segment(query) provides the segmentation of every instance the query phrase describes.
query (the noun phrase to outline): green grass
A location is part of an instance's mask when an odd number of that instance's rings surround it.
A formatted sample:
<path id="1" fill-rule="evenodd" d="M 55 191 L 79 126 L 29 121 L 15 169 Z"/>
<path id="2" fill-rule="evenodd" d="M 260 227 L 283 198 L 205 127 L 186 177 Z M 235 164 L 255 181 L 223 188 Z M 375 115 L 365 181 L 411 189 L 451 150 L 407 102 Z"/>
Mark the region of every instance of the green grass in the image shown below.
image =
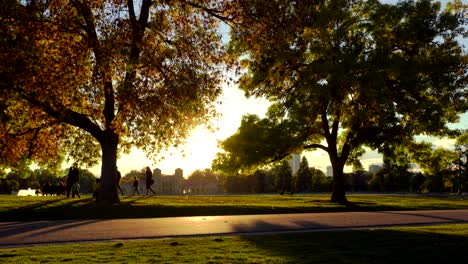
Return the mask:
<path id="1" fill-rule="evenodd" d="M 216 215 L 265 214 L 293 213 L 322 212 L 365 211 L 396 210 L 458 209 L 468 209 L 468 197 L 458 196 L 395 195 L 347 195 L 351 204 L 344 206 L 328 202 L 330 198 L 329 193 L 319 195 L 296 195 L 292 196 L 268 195 L 184 196 L 126 196 L 121 198 L 121 203 L 117 205 L 97 205 L 90 196 L 85 196 L 80 199 L 67 199 L 63 197 L 23 197 L 0 195 L 0 221 L 74 219 L 140 218 L 159 217 Z"/>
<path id="2" fill-rule="evenodd" d="M 451 263 L 464 263 L 466 259 L 466 249 L 468 245 L 468 224 L 456 224 L 425 227 L 406 227 L 353 231 L 331 232 L 320 232 L 274 235 L 190 238 L 156 240 L 128 241 L 82 244 L 72 244 L 0 249 L 0 263 L 160 263 Z"/>

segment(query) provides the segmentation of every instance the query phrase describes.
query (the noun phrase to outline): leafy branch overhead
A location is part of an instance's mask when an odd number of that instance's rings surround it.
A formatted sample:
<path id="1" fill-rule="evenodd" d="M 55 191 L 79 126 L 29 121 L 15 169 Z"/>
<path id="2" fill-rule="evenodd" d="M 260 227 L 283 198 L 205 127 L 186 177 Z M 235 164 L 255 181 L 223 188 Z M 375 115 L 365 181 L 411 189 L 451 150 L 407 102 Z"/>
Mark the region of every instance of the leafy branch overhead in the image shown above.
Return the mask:
<path id="1" fill-rule="evenodd" d="M 214 105 L 221 90 L 222 74 L 226 67 L 225 52 L 218 29 L 220 21 L 215 12 L 221 12 L 222 6 L 216 1 L 131 1 L 44 0 L 26 1 L 1 0 L 0 17 L 0 35 L 2 42 L 0 49 L 0 98 L 1 106 L 0 143 L 1 163 L 10 166 L 26 158 L 45 163 L 65 152 L 68 157 L 89 165 L 96 163 L 101 157 L 104 193 L 115 193 L 112 175 L 116 165 L 117 153 L 130 150 L 133 146 L 141 148 L 156 156 L 159 150 L 182 143 L 191 128 L 216 115 Z"/>
<path id="2" fill-rule="evenodd" d="M 21 136 L 21 131 L 31 136 L 39 130 L 38 137 L 47 142 L 57 142 L 48 148 L 66 148 L 68 140 L 73 145 L 86 143 L 91 148 L 95 144 L 91 138 L 104 141 L 102 131 L 110 128 L 119 133 L 121 145 L 127 151 L 132 145 L 154 150 L 180 143 L 190 127 L 214 115 L 212 105 L 220 91 L 223 52 L 218 31 L 218 20 L 182 1 L 156 3 L 152 1 L 127 1 L 33 1 L 25 3 L 3 0 L 1 17 L 2 23 L 1 33 L 6 45 L 2 45 L 2 81 L 1 85 L 2 117 L 8 127 L 2 127 L 2 135 Z M 34 158 L 39 158 L 45 154 L 36 147 L 32 152 Z M 78 127 L 93 136 L 87 137 L 71 127 Z M 53 132 L 62 132 L 48 138 L 45 132 L 46 128 Z M 6 141 L 2 149 L 10 149 Z M 90 156 L 99 157 L 98 152 Z"/>

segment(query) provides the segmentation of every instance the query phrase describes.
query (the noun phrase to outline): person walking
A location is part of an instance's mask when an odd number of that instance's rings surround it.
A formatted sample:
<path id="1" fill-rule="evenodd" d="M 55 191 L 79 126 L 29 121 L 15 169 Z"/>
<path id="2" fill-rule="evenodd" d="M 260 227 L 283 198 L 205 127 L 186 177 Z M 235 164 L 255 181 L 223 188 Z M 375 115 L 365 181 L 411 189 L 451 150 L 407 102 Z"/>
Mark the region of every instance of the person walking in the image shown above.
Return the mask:
<path id="1" fill-rule="evenodd" d="M 80 189 L 80 187 L 79 182 L 75 182 L 72 187 L 72 198 L 74 198 L 76 194 L 79 197 L 77 198 L 81 198 L 79 193 Z"/>
<path id="2" fill-rule="evenodd" d="M 150 190 L 153 194 L 155 194 L 154 190 L 151 187 L 151 186 L 154 182 L 154 180 L 152 178 L 152 173 L 150 168 L 148 167 L 146 167 L 146 194 L 147 196 Z"/>
<path id="3" fill-rule="evenodd" d="M 119 191 L 120 189 L 121 194 L 124 195 L 124 193 L 122 189 L 121 190 L 120 182 L 121 178 L 121 174 L 117 167 L 115 168 L 116 186 Z"/>
<path id="4" fill-rule="evenodd" d="M 140 194 L 138 190 L 138 187 L 139 183 L 137 178 L 135 175 L 133 183 L 133 191 L 132 195 L 135 195 L 135 192 L 138 193 L 139 196 Z"/>
<path id="5" fill-rule="evenodd" d="M 67 198 L 69 198 L 70 194 L 70 193 L 72 190 L 73 185 L 77 182 L 79 182 L 79 170 L 76 163 L 71 167 L 69 168 L 69 172 L 66 181 L 66 188 Z"/>
<path id="6" fill-rule="evenodd" d="M 97 199 L 98 196 L 102 188 L 101 182 L 100 178 L 96 178 L 95 181 L 93 193 L 93 198 Z"/>

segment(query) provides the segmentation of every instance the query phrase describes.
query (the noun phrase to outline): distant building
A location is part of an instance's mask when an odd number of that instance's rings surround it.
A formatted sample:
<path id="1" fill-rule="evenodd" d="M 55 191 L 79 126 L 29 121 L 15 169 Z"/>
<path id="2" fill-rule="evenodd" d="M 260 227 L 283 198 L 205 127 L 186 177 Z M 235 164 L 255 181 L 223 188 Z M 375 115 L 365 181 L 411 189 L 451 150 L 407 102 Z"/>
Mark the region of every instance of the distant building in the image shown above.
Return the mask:
<path id="1" fill-rule="evenodd" d="M 155 179 L 155 190 L 157 194 L 175 195 L 179 195 L 183 194 L 183 183 L 184 185 L 183 170 L 179 168 L 177 170 L 176 168 L 174 175 L 162 175 L 158 178 Z"/>
<path id="2" fill-rule="evenodd" d="M 328 177 L 332 177 L 333 175 L 333 167 L 331 166 L 327 166 L 326 172 L 326 176 Z"/>
<path id="3" fill-rule="evenodd" d="M 289 164 L 292 170 L 292 175 L 295 175 L 297 172 L 300 166 L 301 159 L 301 155 L 299 154 L 292 154 L 292 157 L 290 161 L 289 160 Z"/>
<path id="4" fill-rule="evenodd" d="M 195 179 L 188 179 L 184 180 L 183 190 L 183 194 L 189 195 L 204 194 L 204 195 L 209 194 L 216 194 L 220 192 L 218 182 L 213 180 L 213 181 L 202 179 L 199 180 Z"/>
<path id="5" fill-rule="evenodd" d="M 369 166 L 369 172 L 375 174 L 373 173 L 377 173 L 383 169 L 383 165 L 379 164 L 373 164 Z"/>

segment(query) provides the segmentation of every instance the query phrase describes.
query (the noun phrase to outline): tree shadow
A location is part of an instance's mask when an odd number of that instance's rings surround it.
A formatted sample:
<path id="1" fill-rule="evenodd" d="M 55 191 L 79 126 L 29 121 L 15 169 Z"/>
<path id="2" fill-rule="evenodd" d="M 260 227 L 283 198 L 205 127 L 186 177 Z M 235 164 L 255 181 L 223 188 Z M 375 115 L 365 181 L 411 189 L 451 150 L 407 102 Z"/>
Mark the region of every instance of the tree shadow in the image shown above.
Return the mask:
<path id="1" fill-rule="evenodd" d="M 25 238 L 30 238 L 37 237 L 70 229 L 85 225 L 88 225 L 103 220 L 80 220 L 78 221 L 64 220 L 62 221 L 44 221 L 24 222 L 20 222 L 0 223 L 0 233 L 3 239 L 0 245 L 4 245 L 5 239 L 14 236 L 23 234 Z M 48 243 L 52 243 L 57 241 L 48 241 Z M 10 246 L 15 244 L 8 243 L 9 247 Z M 22 240 L 20 244 L 24 244 Z"/>
<path id="2" fill-rule="evenodd" d="M 423 212 L 425 211 L 422 211 L 418 213 L 401 211 L 394 211 L 392 212 L 386 211 L 384 212 L 374 212 L 377 213 L 392 214 L 406 216 L 416 216 L 431 219 L 436 219 L 452 223 L 462 223 L 466 222 L 466 220 L 462 218 L 453 217 L 439 216 L 435 215 L 435 213 L 431 213 L 431 215 L 428 215 Z"/>
<path id="3" fill-rule="evenodd" d="M 264 253 L 268 256 L 277 256 L 285 259 L 284 263 L 446 263 L 450 261 L 460 261 L 466 258 L 465 250 L 468 245 L 468 240 L 466 236 L 384 229 L 376 229 L 372 230 L 363 230 L 332 232 L 311 232 L 275 235 L 251 236 L 243 236 L 242 239 L 248 241 L 254 249 Z"/>
<path id="4" fill-rule="evenodd" d="M 151 197 L 149 196 L 131 196 L 126 199 L 126 201 L 121 201 L 120 205 L 132 205 L 137 203 L 139 201 L 146 200 Z"/>
<path id="5" fill-rule="evenodd" d="M 422 209 L 424 208 L 403 208 L 398 206 L 382 205 L 375 202 L 355 202 L 349 201 L 345 204 L 344 204 L 341 211 L 355 211 L 359 212 L 368 211 L 378 211 L 407 210 L 411 210 Z"/>
<path id="6" fill-rule="evenodd" d="M 95 201 L 91 197 L 76 199 L 66 198 L 42 201 L 37 201 L 36 203 L 30 204 L 9 210 L 0 212 L 0 219 L 3 221 L 19 221 L 42 220 L 54 220 L 77 219 L 83 219 L 79 208 L 84 208 Z"/>
<path id="7" fill-rule="evenodd" d="M 23 211 L 32 210 L 39 208 L 56 203 L 63 201 L 66 198 L 59 199 L 61 198 L 57 198 L 57 199 L 41 201 L 37 201 L 37 202 L 26 205 L 9 211 L 13 212 L 25 210 Z"/>

